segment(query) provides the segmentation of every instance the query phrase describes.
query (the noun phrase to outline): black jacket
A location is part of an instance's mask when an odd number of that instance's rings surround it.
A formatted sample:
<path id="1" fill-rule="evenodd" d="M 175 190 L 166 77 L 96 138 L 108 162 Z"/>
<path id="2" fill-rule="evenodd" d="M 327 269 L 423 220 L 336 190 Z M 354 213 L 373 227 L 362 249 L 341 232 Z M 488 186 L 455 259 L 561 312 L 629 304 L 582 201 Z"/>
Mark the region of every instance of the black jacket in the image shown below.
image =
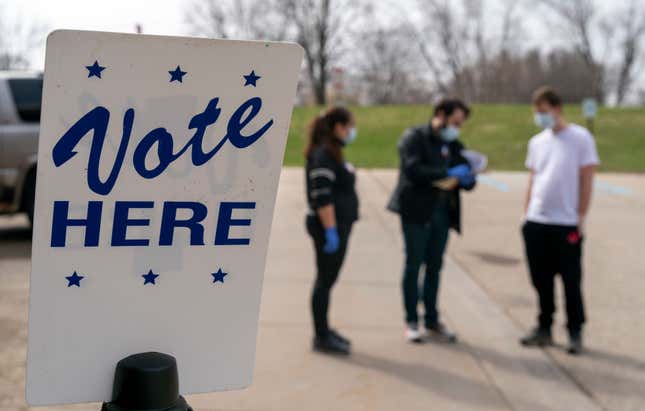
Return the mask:
<path id="1" fill-rule="evenodd" d="M 352 166 L 348 163 L 336 161 L 324 147 L 320 146 L 313 150 L 306 162 L 306 187 L 309 210 L 309 215 L 316 215 L 316 209 L 330 204 L 334 204 L 337 224 L 350 224 L 357 220 L 359 203 L 355 188 L 355 172 Z"/>
<path id="2" fill-rule="evenodd" d="M 435 134 L 429 125 L 423 125 L 406 130 L 401 137 L 398 147 L 400 158 L 400 170 L 398 183 L 390 199 L 388 206 L 389 210 L 399 213 L 404 221 L 425 223 L 429 221 L 440 190 L 432 185 L 433 183 L 447 177 L 447 169 L 460 164 L 468 164 L 468 161 L 460 154 L 464 147 L 458 140 L 446 144 Z M 461 233 L 460 187 L 447 194 L 450 213 L 451 228 Z M 462 188 L 468 190 L 474 189 L 474 185 Z"/>

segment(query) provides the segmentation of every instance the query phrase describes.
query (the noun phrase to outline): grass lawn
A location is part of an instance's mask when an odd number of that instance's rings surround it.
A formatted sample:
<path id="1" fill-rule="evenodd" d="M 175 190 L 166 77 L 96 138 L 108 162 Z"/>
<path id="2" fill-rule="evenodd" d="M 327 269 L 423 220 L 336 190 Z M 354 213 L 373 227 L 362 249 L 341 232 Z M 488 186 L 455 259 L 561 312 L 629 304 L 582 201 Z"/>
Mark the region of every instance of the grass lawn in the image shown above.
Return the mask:
<path id="1" fill-rule="evenodd" d="M 489 158 L 489 168 L 497 170 L 522 170 L 529 138 L 539 130 L 533 125 L 531 108 L 527 105 L 474 105 L 472 116 L 462 133 L 462 140 L 468 147 L 485 153 Z M 346 151 L 347 159 L 359 167 L 397 167 L 398 161 L 396 146 L 402 131 L 409 126 L 424 123 L 429 119 L 431 106 L 414 105 L 410 106 L 377 106 L 352 108 L 357 117 L 359 137 Z M 602 164 L 601 171 L 645 172 L 645 108 L 601 108 L 595 126 L 595 136 Z M 285 158 L 285 165 L 303 165 L 302 155 L 309 121 L 322 110 L 316 107 L 298 107 L 294 109 Z M 565 111 L 570 121 L 585 125 L 579 106 L 567 106 Z"/>

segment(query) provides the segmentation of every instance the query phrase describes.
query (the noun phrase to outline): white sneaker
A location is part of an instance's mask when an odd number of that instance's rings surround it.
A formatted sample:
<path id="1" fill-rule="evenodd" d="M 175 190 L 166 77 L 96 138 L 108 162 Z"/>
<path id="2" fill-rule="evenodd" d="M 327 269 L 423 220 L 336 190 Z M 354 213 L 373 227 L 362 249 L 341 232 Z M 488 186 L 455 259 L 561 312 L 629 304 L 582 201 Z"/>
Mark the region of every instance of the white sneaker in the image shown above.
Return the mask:
<path id="1" fill-rule="evenodd" d="M 409 325 L 406 327 L 405 334 L 405 338 L 406 338 L 408 342 L 415 343 L 421 343 L 427 334 L 425 330 L 421 330 L 417 327 L 414 327 Z"/>

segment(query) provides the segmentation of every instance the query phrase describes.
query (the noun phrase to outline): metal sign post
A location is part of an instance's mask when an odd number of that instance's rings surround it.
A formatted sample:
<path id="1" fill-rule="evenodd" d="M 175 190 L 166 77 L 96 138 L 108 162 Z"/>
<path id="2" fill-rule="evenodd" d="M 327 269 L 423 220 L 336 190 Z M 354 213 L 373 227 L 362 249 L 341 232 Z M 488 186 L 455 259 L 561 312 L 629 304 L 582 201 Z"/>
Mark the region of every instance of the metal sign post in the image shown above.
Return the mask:
<path id="1" fill-rule="evenodd" d="M 598 105 L 596 100 L 592 98 L 587 98 L 582 101 L 582 112 L 583 116 L 586 120 L 587 124 L 587 127 L 593 134 L 594 130 L 594 121 L 597 114 L 598 109 Z"/>

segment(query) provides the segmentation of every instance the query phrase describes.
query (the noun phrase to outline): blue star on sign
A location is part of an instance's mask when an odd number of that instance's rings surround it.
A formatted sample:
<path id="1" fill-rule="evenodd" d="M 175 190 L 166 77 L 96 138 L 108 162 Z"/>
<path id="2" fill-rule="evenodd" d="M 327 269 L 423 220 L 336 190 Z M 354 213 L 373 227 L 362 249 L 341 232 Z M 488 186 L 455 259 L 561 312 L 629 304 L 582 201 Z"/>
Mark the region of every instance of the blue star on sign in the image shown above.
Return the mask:
<path id="1" fill-rule="evenodd" d="M 228 273 L 223 272 L 221 268 L 216 272 L 210 274 L 213 276 L 213 283 L 219 282 L 224 283 L 224 277 L 228 275 Z"/>
<path id="2" fill-rule="evenodd" d="M 88 78 L 95 76 L 96 77 L 101 78 L 101 72 L 107 67 L 101 66 L 99 65 L 97 60 L 95 60 L 94 64 L 90 66 L 85 66 L 88 71 Z"/>
<path id="3" fill-rule="evenodd" d="M 250 74 L 246 75 L 243 76 L 245 80 L 245 82 L 244 86 L 252 85 L 252 86 L 256 87 L 256 83 L 261 77 L 262 76 L 257 76 L 254 71 L 253 69 Z"/>
<path id="4" fill-rule="evenodd" d="M 155 279 L 160 276 L 159 275 L 152 272 L 152 270 L 148 270 L 150 271 L 146 274 L 142 275 L 142 276 L 144 279 L 144 285 L 147 284 L 156 284 Z"/>
<path id="5" fill-rule="evenodd" d="M 183 82 L 183 76 L 187 74 L 187 72 L 181 70 L 179 65 L 177 66 L 175 70 L 167 72 L 171 75 L 170 82 L 177 81 L 181 83 Z"/>
<path id="6" fill-rule="evenodd" d="M 64 277 L 67 279 L 68 283 L 67 287 L 75 286 L 80 287 L 80 281 L 86 277 L 78 275 L 76 271 L 75 270 L 71 276 Z"/>

